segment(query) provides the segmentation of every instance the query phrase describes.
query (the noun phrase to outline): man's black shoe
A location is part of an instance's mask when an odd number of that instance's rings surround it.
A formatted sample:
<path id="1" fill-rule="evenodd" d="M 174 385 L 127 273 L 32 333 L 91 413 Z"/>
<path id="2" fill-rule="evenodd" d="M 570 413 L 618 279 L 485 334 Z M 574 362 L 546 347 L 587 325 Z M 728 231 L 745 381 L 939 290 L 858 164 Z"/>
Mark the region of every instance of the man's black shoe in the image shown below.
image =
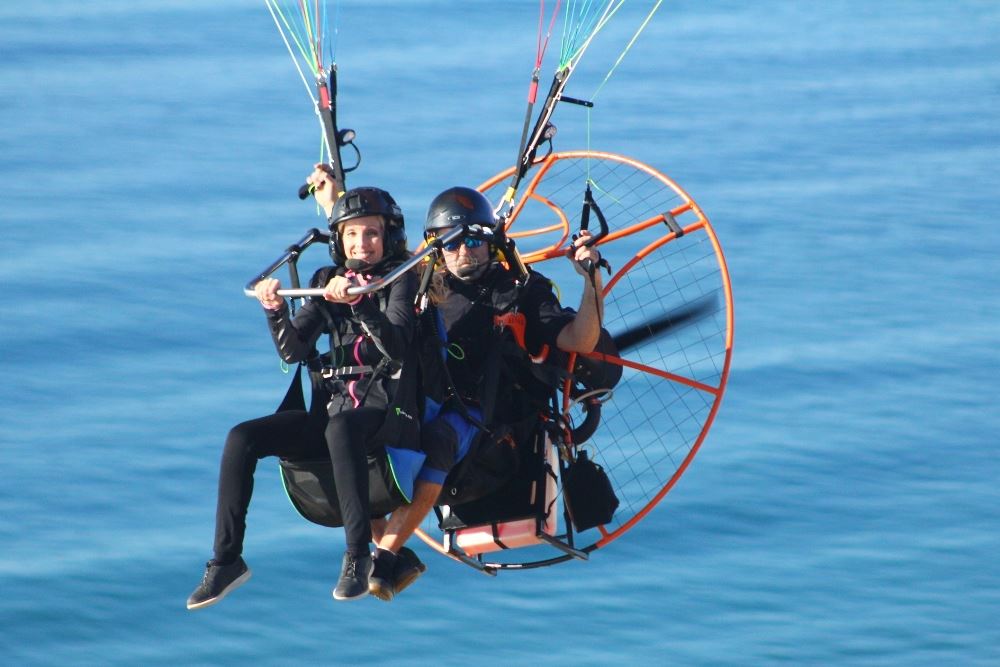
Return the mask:
<path id="1" fill-rule="evenodd" d="M 398 594 L 414 582 L 420 576 L 427 570 L 426 565 L 420 560 L 415 552 L 405 546 L 400 548 L 396 560 L 393 576 L 393 585 L 394 593 Z"/>
<path id="2" fill-rule="evenodd" d="M 345 551 L 340 578 L 333 592 L 333 598 L 337 600 L 350 600 L 366 596 L 369 592 L 369 578 L 373 569 L 373 562 L 370 554 L 366 553 L 359 555 L 355 555 Z"/>
<path id="3" fill-rule="evenodd" d="M 369 579 L 368 587 L 369 593 L 384 601 L 392 601 L 395 592 L 393 581 L 397 557 L 387 550 L 379 549 L 375 551 L 373 572 Z"/>
<path id="4" fill-rule="evenodd" d="M 225 565 L 216 564 L 214 560 L 207 563 L 205 573 L 202 581 L 187 600 L 187 609 L 192 610 L 212 605 L 222 599 L 230 592 L 249 580 L 251 576 L 251 571 L 241 556 L 235 562 Z"/>

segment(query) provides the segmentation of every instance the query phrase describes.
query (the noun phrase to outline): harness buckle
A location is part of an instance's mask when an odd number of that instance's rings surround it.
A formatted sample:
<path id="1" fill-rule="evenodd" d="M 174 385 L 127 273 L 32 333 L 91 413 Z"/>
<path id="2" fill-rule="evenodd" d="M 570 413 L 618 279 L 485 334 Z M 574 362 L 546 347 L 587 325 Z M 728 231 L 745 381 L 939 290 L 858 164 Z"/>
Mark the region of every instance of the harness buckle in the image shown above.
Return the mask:
<path id="1" fill-rule="evenodd" d="M 375 369 L 368 365 L 363 365 L 359 366 L 345 366 L 336 368 L 328 366 L 323 367 L 321 374 L 324 379 L 354 377 L 360 377 L 372 373 Z"/>

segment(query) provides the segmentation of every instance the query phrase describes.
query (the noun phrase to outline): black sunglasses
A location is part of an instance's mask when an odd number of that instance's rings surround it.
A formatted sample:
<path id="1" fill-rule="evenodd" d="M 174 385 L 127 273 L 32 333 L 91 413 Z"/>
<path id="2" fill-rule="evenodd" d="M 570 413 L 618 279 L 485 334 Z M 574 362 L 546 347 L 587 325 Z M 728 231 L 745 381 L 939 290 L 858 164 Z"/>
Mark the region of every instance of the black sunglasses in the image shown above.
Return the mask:
<path id="1" fill-rule="evenodd" d="M 458 239 L 451 241 L 443 246 L 447 251 L 456 251 L 464 243 L 465 247 L 472 249 L 480 247 L 485 243 L 484 239 L 469 237 Z"/>

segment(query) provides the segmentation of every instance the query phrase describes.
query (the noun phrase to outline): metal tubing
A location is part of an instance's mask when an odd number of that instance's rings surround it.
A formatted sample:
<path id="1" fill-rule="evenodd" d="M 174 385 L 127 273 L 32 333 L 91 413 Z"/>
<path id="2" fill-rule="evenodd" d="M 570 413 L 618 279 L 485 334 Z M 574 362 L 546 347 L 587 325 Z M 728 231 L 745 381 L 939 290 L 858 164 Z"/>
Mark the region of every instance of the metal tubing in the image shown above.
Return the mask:
<path id="1" fill-rule="evenodd" d="M 299 254 L 311 244 L 320 240 L 329 241 L 329 235 L 315 228 L 311 228 L 300 241 L 286 249 L 286 253 L 248 282 L 244 290 L 253 296 L 253 288 L 257 283 L 271 275 L 280 268 L 289 262 L 297 258 Z"/>
<path id="2" fill-rule="evenodd" d="M 349 295 L 365 295 L 387 287 L 430 255 L 437 251 L 439 247 L 466 234 L 468 229 L 459 225 L 437 238 L 434 244 L 428 246 L 408 259 L 383 277 L 377 279 L 366 285 L 352 287 L 347 290 Z M 254 286 L 296 256 L 310 243 L 314 242 L 313 233 L 322 234 L 314 228 L 296 246 L 292 246 L 287 254 L 275 262 L 247 284 L 243 292 L 249 297 L 255 297 Z M 299 289 L 279 289 L 276 294 L 283 297 L 296 298 L 322 296 L 325 292 L 325 288 L 303 288 Z"/>

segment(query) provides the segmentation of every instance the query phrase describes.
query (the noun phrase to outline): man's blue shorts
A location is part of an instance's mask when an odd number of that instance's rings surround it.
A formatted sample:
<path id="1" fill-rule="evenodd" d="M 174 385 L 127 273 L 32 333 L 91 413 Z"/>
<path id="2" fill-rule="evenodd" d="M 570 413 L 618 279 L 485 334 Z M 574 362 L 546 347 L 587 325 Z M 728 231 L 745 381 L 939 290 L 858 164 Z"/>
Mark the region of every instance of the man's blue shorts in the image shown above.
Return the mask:
<path id="1" fill-rule="evenodd" d="M 416 479 L 424 480 L 437 484 L 443 484 L 450 470 L 467 455 L 473 440 L 479 433 L 479 429 L 458 412 L 450 409 L 442 411 L 440 406 L 428 399 L 424 422 L 421 429 L 421 448 L 427 457 Z M 476 420 L 481 420 L 481 412 L 476 408 L 469 408 L 468 413 Z"/>

